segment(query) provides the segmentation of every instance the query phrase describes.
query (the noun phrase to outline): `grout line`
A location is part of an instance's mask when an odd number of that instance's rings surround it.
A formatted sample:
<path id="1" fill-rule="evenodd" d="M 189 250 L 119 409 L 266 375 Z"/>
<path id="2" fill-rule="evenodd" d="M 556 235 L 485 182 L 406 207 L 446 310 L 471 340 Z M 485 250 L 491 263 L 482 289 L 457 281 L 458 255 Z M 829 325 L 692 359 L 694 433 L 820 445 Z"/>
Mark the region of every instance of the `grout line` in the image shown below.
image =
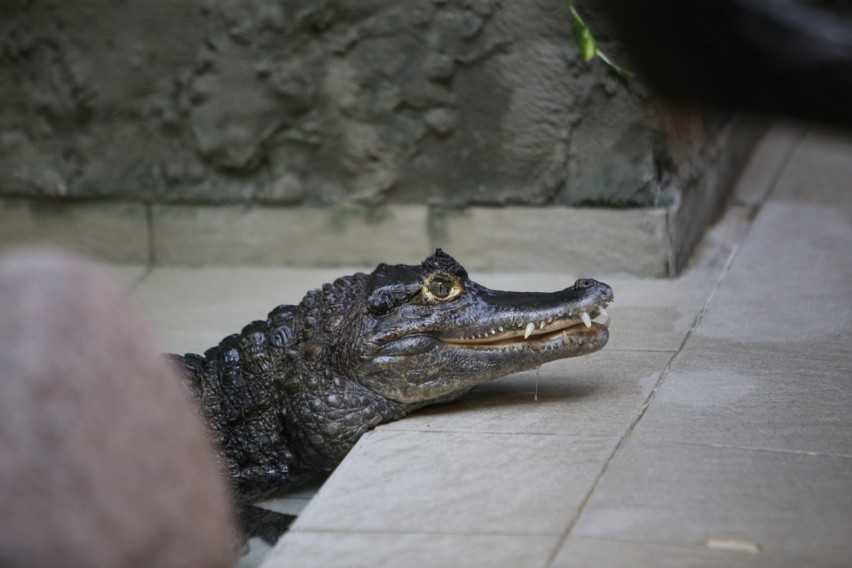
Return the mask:
<path id="1" fill-rule="evenodd" d="M 818 452 L 802 450 L 793 450 L 781 448 L 771 448 L 723 444 L 703 443 L 695 442 L 669 441 L 662 445 L 669 445 L 671 444 L 685 446 L 705 447 L 718 449 L 737 450 L 753 452 L 763 452 L 790 455 L 824 458 L 847 459 L 852 459 L 852 454 L 824 452 Z"/>
<path id="2" fill-rule="evenodd" d="M 623 449 L 654 400 L 659 389 L 665 381 L 670 373 L 675 361 L 683 350 L 696 328 L 700 324 L 712 301 L 722 281 L 729 271 L 742 243 L 747 238 L 751 227 L 742 236 L 740 242 L 734 245 L 710 292 L 701 309 L 678 347 L 661 373 L 639 410 L 636 416 L 620 439 L 578 507 L 576 512 L 569 522 L 557 544 L 551 552 L 545 565 L 550 568 L 582 515 L 587 505 L 606 473 Z M 773 182 L 772 187 L 780 179 L 779 175 Z"/>
<path id="3" fill-rule="evenodd" d="M 152 203 L 148 203 L 145 205 L 146 219 L 146 225 L 147 231 L 146 231 L 148 254 L 148 266 L 152 268 L 156 263 L 154 242 L 153 211 L 153 207 Z"/>
<path id="4" fill-rule="evenodd" d="M 133 280 L 128 288 L 127 292 L 132 292 L 153 272 L 154 268 L 151 264 L 144 266 L 142 273 Z"/>
<path id="5" fill-rule="evenodd" d="M 426 429 L 413 427 L 409 428 L 399 427 L 393 427 L 398 422 L 392 422 L 381 425 L 381 431 L 386 432 L 408 433 L 421 434 L 449 434 L 507 436 L 530 436 L 553 437 L 561 437 L 577 439 L 613 439 L 618 438 L 618 434 L 614 433 L 610 434 L 603 433 L 591 434 L 586 434 L 570 432 L 551 432 L 517 431 L 471 430 L 457 429 L 431 428 Z M 373 431 L 379 431 L 378 428 Z"/>
<path id="6" fill-rule="evenodd" d="M 680 198 L 675 206 L 667 207 L 665 217 L 665 244 L 666 248 L 665 255 L 665 260 L 666 278 L 672 278 L 678 276 L 678 272 L 675 231 L 675 219 L 677 212 L 682 205 Z"/>
<path id="7" fill-rule="evenodd" d="M 579 537 L 583 540 L 604 543 L 629 544 L 649 547 L 678 549 L 692 551 L 703 548 L 692 543 L 683 543 L 648 540 L 634 540 L 627 538 L 618 538 L 591 536 L 585 536 Z"/>
<path id="8" fill-rule="evenodd" d="M 450 536 L 473 537 L 509 537 L 532 538 L 558 538 L 559 535 L 552 533 L 519 533 L 503 531 L 473 532 L 468 532 L 431 530 L 383 529 L 360 528 L 356 529 L 340 528 L 330 528 L 314 527 L 300 528 L 295 526 L 282 536 L 282 538 L 288 534 L 304 534 L 308 533 L 319 534 L 340 534 L 401 535 Z"/>
<path id="9" fill-rule="evenodd" d="M 754 206 L 754 216 L 757 215 L 762 207 L 774 194 L 780 180 L 787 171 L 792 161 L 793 155 L 813 129 L 811 124 L 800 132 L 795 140 L 786 150 L 782 161 L 775 174 L 770 182 L 766 192 L 760 202 Z"/>

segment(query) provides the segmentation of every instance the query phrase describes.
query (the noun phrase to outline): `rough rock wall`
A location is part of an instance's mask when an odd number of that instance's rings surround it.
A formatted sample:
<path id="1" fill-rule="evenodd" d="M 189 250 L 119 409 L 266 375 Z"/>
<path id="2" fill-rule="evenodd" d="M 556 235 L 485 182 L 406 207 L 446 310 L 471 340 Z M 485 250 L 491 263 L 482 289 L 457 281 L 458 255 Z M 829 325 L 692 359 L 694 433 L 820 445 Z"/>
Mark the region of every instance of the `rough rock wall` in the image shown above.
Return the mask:
<path id="1" fill-rule="evenodd" d="M 151 202 L 266 202 L 287 204 L 422 203 L 451 206 L 472 204 L 661 205 L 669 198 L 663 188 L 703 170 L 715 158 L 691 151 L 690 144 L 673 151 L 663 122 L 639 80 L 623 81 L 598 62 L 582 64 L 571 39 L 569 14 L 564 0 L 277 0 L 131 0 L 119 1 L 5 0 L 0 11 L 0 194 L 33 197 L 110 198 Z M 596 31 L 606 32 L 587 2 L 577 3 Z M 716 125 L 705 130 L 712 139 Z"/>

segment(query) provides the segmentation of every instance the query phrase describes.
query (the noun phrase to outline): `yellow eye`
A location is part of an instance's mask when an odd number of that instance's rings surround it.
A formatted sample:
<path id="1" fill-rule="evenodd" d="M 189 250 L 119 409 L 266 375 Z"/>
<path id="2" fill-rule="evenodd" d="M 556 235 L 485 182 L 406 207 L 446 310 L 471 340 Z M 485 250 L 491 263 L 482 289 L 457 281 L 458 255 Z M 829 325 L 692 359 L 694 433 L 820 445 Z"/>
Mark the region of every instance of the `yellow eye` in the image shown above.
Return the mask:
<path id="1" fill-rule="evenodd" d="M 438 274 L 436 275 L 431 275 L 424 281 L 423 288 L 423 293 L 429 298 L 433 300 L 446 301 L 458 295 L 462 290 L 461 285 L 454 279 L 444 275 Z"/>
<path id="2" fill-rule="evenodd" d="M 449 296 L 452 291 L 452 284 L 448 282 L 442 280 L 434 279 L 429 284 L 429 291 L 435 296 L 443 299 Z"/>

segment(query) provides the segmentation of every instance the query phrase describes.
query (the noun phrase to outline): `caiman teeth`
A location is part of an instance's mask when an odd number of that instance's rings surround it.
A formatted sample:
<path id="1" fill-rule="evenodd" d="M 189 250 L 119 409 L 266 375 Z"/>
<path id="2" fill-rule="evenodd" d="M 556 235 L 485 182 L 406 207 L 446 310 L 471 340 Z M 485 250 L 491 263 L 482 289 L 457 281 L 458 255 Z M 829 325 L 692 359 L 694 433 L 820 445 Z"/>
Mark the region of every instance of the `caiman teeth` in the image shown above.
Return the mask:
<path id="1" fill-rule="evenodd" d="M 580 344 L 585 334 L 599 327 L 608 328 L 611 319 L 602 304 L 588 306 L 584 309 L 564 312 L 560 315 L 548 315 L 539 319 L 514 321 L 510 324 L 490 326 L 482 331 L 456 339 L 450 338 L 442 339 L 445 343 L 472 348 L 511 349 L 548 349 L 553 348 L 551 344 L 562 336 L 562 345 L 567 345 L 566 340 L 573 345 Z M 521 345 L 529 339 L 529 343 Z M 530 344 L 534 347 L 524 347 Z"/>

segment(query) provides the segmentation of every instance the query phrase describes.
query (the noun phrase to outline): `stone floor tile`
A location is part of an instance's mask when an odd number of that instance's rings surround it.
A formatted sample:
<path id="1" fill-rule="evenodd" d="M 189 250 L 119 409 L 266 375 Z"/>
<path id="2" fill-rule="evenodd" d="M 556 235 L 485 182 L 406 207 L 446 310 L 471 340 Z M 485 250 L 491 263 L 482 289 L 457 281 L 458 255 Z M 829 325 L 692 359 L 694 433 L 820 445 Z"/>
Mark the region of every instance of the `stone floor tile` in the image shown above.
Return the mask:
<path id="1" fill-rule="evenodd" d="M 247 544 L 248 548 L 248 552 L 244 553 L 238 560 L 237 568 L 257 568 L 262 565 L 272 552 L 273 547 L 259 537 L 255 537 L 248 540 Z"/>
<path id="2" fill-rule="evenodd" d="M 418 262 L 431 253 L 427 229 L 427 206 L 391 206 L 376 208 L 348 207 L 330 208 L 251 206 L 196 206 L 156 205 L 152 208 L 154 257 L 157 263 L 198 265 L 211 264 L 285 264 L 309 266 L 368 265 L 380 262 Z"/>
<path id="3" fill-rule="evenodd" d="M 852 219 L 852 191 L 850 191 L 850 179 L 852 179 L 852 136 L 847 132 L 813 128 L 796 148 L 790 159 L 789 163 L 772 194 L 772 201 L 779 203 L 804 203 L 841 208 L 846 211 L 847 219 Z"/>
<path id="4" fill-rule="evenodd" d="M 280 304 L 298 303 L 307 292 L 346 274 L 353 274 L 358 269 L 344 268 L 302 270 L 298 269 L 246 268 L 176 268 L 160 267 L 153 270 L 134 291 L 134 296 L 148 313 L 168 349 L 174 352 L 202 352 L 232 333 L 237 333 L 253 320 L 264 319 L 270 311 Z"/>
<path id="5" fill-rule="evenodd" d="M 729 339 L 757 346 L 766 342 L 798 349 L 809 347 L 829 353 L 836 353 L 851 342 L 848 334 L 852 325 L 852 305 L 844 295 L 852 285 L 852 224 L 845 217 L 852 212 L 823 206 L 778 204 L 771 201 L 762 208 L 746 241 L 741 248 L 715 294 L 696 332 L 697 337 Z"/>
<path id="6" fill-rule="evenodd" d="M 609 350 L 650 351 L 677 351 L 692 327 L 712 289 L 713 282 L 708 279 L 698 279 L 681 277 L 673 280 L 611 280 L 616 300 L 607 310 L 611 316 Z"/>
<path id="7" fill-rule="evenodd" d="M 387 424 L 382 428 L 396 430 L 468 431 L 512 433 L 536 433 L 621 436 L 635 418 L 673 353 L 609 351 L 605 350 L 592 355 L 553 362 L 536 371 L 521 373 L 479 386 L 457 403 L 421 410 L 402 420 Z"/>
<path id="8" fill-rule="evenodd" d="M 772 190 L 787 166 L 791 156 L 804 137 L 808 129 L 808 125 L 802 123 L 786 122 L 778 122 L 772 125 L 756 147 L 747 165 L 736 184 L 734 191 L 734 202 L 740 205 L 749 206 L 758 206 L 764 202 Z"/>
<path id="9" fill-rule="evenodd" d="M 772 200 L 761 211 L 748 238 L 716 292 L 702 320 L 677 358 L 636 433 L 654 440 L 686 440 L 706 443 L 852 456 L 852 350 L 852 304 L 837 292 L 849 290 L 852 283 L 852 226 L 838 209 L 802 204 L 777 204 Z"/>
<path id="10" fill-rule="evenodd" d="M 324 567 L 347 568 L 448 568 L 453 567 L 476 568 L 544 568 L 549 553 L 557 539 L 549 536 L 526 536 L 451 534 L 381 534 L 357 532 L 351 533 L 318 533 L 293 531 L 282 539 L 262 566 L 266 568 L 307 568 Z"/>
<path id="11" fill-rule="evenodd" d="M 635 435 L 645 440 L 700 443 L 852 457 L 852 352 L 847 350 L 817 358 L 801 349 L 794 350 L 761 345 L 716 341 L 702 343 L 701 348 L 690 348 L 681 354 L 637 428 Z"/>
<path id="12" fill-rule="evenodd" d="M 293 515 L 299 515 L 318 492 L 321 487 L 324 480 L 320 480 L 303 486 L 289 493 L 282 497 L 270 499 L 262 502 L 257 503 L 258 506 L 284 514 Z"/>
<path id="13" fill-rule="evenodd" d="M 570 537 L 565 543 L 549 568 L 757 568 L 801 568 L 806 567 L 845 568 L 846 564 L 826 562 L 822 557 L 818 563 L 815 558 L 794 554 L 782 554 L 760 551 L 754 553 L 749 551 L 749 544 L 736 541 L 724 541 L 705 543 L 699 546 L 667 546 L 654 544 Z"/>
<path id="14" fill-rule="evenodd" d="M 380 428 L 364 436 L 295 523 L 294 530 L 436 533 L 449 534 L 558 535 L 563 533 L 617 443 L 617 438 L 444 432 L 408 432 L 387 430 Z"/>
<path id="15" fill-rule="evenodd" d="M 848 153 L 833 140 L 808 138 L 796 151 L 775 192 L 761 209 L 727 273 L 634 434 L 607 471 L 585 509 L 571 536 L 694 547 L 708 541 L 756 543 L 768 558 L 803 559 L 802 566 L 844 566 L 852 564 L 852 517 L 848 514 L 852 500 L 852 418 L 848 417 L 852 402 L 852 306 L 839 291 L 849 289 L 852 282 L 852 231 L 848 193 L 840 196 L 850 176 L 840 164 Z M 809 176 L 819 164 L 824 171 L 812 181 Z"/>
<path id="16" fill-rule="evenodd" d="M 744 543 L 772 554 L 793 555 L 813 559 L 811 566 L 852 564 L 852 514 L 852 459 L 683 444 L 662 444 L 632 440 L 618 454 L 588 502 L 571 536 L 683 546 L 694 546 L 711 541 L 732 541 Z"/>

